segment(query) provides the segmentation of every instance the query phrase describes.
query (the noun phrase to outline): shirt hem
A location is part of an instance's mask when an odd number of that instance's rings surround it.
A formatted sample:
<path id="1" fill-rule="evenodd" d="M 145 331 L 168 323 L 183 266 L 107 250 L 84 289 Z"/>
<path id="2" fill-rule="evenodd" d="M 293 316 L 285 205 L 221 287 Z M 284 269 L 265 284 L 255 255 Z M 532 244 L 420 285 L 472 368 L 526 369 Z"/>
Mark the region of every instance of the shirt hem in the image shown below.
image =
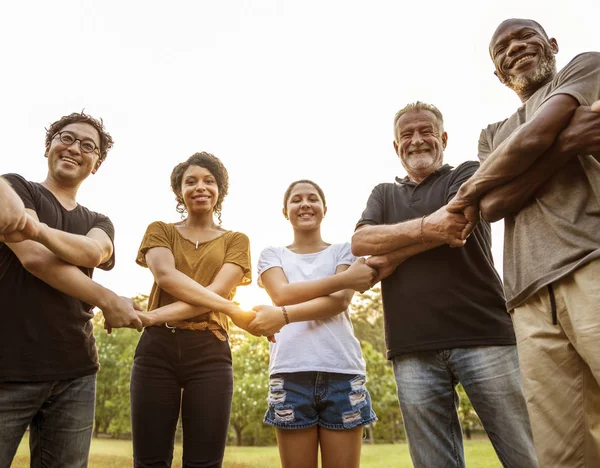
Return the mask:
<path id="1" fill-rule="evenodd" d="M 507 310 L 510 311 L 522 305 L 527 301 L 541 289 L 550 284 L 561 279 L 594 260 L 600 257 L 600 249 L 598 249 L 577 262 L 560 270 L 552 272 L 533 282 L 519 293 L 514 295 L 512 299 L 506 301 Z"/>
<path id="2" fill-rule="evenodd" d="M 60 380 L 68 380 L 87 376 L 98 372 L 99 366 L 78 371 L 71 371 L 63 373 L 57 373 L 40 375 L 33 373 L 25 375 L 20 374 L 4 375 L 0 376 L 0 382 L 38 382 Z"/>
<path id="3" fill-rule="evenodd" d="M 468 340 L 447 342 L 449 341 L 421 344 L 415 345 L 399 349 L 392 349 L 387 351 L 386 356 L 388 360 L 401 355 L 416 352 L 467 347 L 488 346 L 511 346 L 516 345 L 516 340 L 514 336 L 512 337 L 506 337 L 486 338 L 483 340 L 480 338 Z"/>
<path id="4" fill-rule="evenodd" d="M 269 375 L 285 373 L 308 372 L 323 372 L 343 374 L 350 374 L 354 375 L 358 374 L 362 375 L 366 375 L 366 368 L 334 368 L 315 366 L 311 366 L 309 367 L 292 367 L 274 368 L 269 370 Z"/>

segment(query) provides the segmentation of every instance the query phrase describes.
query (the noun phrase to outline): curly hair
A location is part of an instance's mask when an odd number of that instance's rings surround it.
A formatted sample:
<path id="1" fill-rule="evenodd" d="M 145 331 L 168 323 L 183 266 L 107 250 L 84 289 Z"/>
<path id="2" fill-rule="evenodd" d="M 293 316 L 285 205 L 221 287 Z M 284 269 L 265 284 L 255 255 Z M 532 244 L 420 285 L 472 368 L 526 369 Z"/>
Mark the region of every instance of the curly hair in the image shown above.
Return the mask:
<path id="1" fill-rule="evenodd" d="M 46 135 L 45 140 L 46 154 L 49 150 L 53 137 L 66 126 L 70 124 L 82 122 L 91 125 L 98 133 L 100 138 L 99 153 L 99 162 L 102 162 L 106 159 L 107 153 L 112 147 L 114 143 L 112 138 L 105 128 L 102 119 L 98 120 L 82 111 L 79 113 L 72 113 L 51 124 L 49 128 L 46 129 Z"/>
<path id="2" fill-rule="evenodd" d="M 187 209 L 182 196 L 181 188 L 183 176 L 186 171 L 190 166 L 195 165 L 207 169 L 216 179 L 218 190 L 218 198 L 213 210 L 219 220 L 219 225 L 222 222 L 221 217 L 222 206 L 223 200 L 228 193 L 229 183 L 229 178 L 227 170 L 219 158 L 210 153 L 204 152 L 200 152 L 192 155 L 186 161 L 179 164 L 174 168 L 171 174 L 171 187 L 176 197 L 177 204 L 176 211 L 182 215 L 186 213 Z"/>
<path id="3" fill-rule="evenodd" d="M 283 206 L 284 214 L 287 218 L 287 203 L 291 195 L 292 189 L 297 185 L 303 183 L 312 185 L 317 191 L 323 203 L 324 211 L 326 211 L 327 207 L 324 193 L 320 186 L 314 182 L 310 180 L 306 179 L 302 179 L 293 182 L 289 185 L 284 194 L 283 201 Z"/>

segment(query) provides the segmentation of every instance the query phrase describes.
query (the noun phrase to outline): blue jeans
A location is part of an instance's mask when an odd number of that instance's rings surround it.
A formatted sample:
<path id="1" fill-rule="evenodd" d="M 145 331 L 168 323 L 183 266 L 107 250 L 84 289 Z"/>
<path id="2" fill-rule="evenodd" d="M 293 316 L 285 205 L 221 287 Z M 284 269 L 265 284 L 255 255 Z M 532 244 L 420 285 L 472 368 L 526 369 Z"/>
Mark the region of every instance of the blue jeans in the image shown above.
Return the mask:
<path id="1" fill-rule="evenodd" d="M 457 412 L 459 401 L 455 386 L 461 382 L 486 431 L 503 466 L 514 468 L 538 467 L 519 369 L 516 346 L 488 346 L 419 352 L 402 355 L 393 359 L 395 378 L 412 460 L 415 468 L 428 467 L 465 467 L 462 434 Z"/>
<path id="2" fill-rule="evenodd" d="M 87 467 L 94 417 L 96 374 L 68 380 L 33 382 L 0 382 L 0 468 L 9 467 L 28 425 L 30 426 L 30 467 Z"/>
<path id="3" fill-rule="evenodd" d="M 366 387 L 367 378 L 363 375 L 308 371 L 302 372 L 274 374 L 270 376 L 268 403 L 268 408 L 263 421 L 272 426 L 282 429 L 301 429 L 318 425 L 326 429 L 335 430 L 345 430 L 370 424 L 377 420 L 372 408 L 370 395 Z"/>

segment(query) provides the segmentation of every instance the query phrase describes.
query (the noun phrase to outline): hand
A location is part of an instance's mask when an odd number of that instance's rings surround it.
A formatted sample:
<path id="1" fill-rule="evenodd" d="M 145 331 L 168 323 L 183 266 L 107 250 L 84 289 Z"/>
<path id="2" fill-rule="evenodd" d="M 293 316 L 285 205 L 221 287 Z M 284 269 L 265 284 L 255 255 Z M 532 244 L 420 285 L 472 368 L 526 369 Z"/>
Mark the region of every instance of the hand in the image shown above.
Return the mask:
<path id="1" fill-rule="evenodd" d="M 396 264 L 392 264 L 386 256 L 380 255 L 369 257 L 366 261 L 367 265 L 375 269 L 378 272 L 373 280 L 373 285 L 382 280 L 386 278 L 392 274 L 400 263 Z"/>
<path id="2" fill-rule="evenodd" d="M 591 107 L 583 106 L 577 108 L 567 127 L 559 135 L 557 140 L 560 148 L 564 151 L 571 152 L 582 155 L 586 155 L 590 154 L 596 157 L 600 157 L 600 100 L 593 103 Z"/>
<path id="3" fill-rule="evenodd" d="M 141 331 L 143 327 L 142 322 L 138 316 L 138 312 L 142 311 L 142 308 L 130 298 L 115 295 L 115 297 L 109 301 L 108 305 L 105 306 L 101 309 L 105 319 L 105 327 L 109 333 L 112 328 L 135 328 L 139 331 Z"/>
<path id="4" fill-rule="evenodd" d="M 19 230 L 15 230 L 11 232 L 5 232 L 4 234 L 0 234 L 0 242 L 15 243 L 21 242 L 27 240 L 36 240 L 42 228 L 42 224 L 33 217 L 26 213 L 23 219 L 23 225 Z"/>
<path id="5" fill-rule="evenodd" d="M 286 325 L 285 318 L 282 310 L 280 307 L 267 305 L 254 306 L 253 310 L 257 313 L 255 319 L 250 323 L 249 330 L 251 333 L 265 336 L 271 336 L 280 331 L 281 328 Z"/>
<path id="6" fill-rule="evenodd" d="M 154 318 L 155 314 L 150 313 L 152 312 L 147 312 L 141 311 L 143 312 L 138 312 L 138 317 L 142 323 L 143 328 L 147 327 L 156 325 Z"/>
<path id="7" fill-rule="evenodd" d="M 256 313 L 253 311 L 244 311 L 241 309 L 236 310 L 238 311 L 233 311 L 229 316 L 234 324 L 238 327 L 244 330 L 249 331 L 249 326 L 256 316 Z"/>
<path id="8" fill-rule="evenodd" d="M 372 285 L 377 273 L 372 267 L 367 264 L 364 258 L 358 258 L 348 269 L 341 274 L 345 275 L 347 282 L 347 288 L 352 289 L 361 293 L 369 289 Z"/>
<path id="9" fill-rule="evenodd" d="M 454 247 L 460 247 L 464 245 L 465 241 L 462 237 L 463 232 L 469 221 L 462 212 L 450 212 L 447 205 L 439 209 L 424 219 L 423 223 L 422 234 L 425 241 L 434 242 L 442 242 Z"/>
<path id="10" fill-rule="evenodd" d="M 477 225 L 480 219 L 480 213 L 479 204 L 477 203 L 466 207 L 463 213 L 464 217 L 467 219 L 467 223 L 462 232 L 461 237 L 463 240 L 465 242 Z"/>

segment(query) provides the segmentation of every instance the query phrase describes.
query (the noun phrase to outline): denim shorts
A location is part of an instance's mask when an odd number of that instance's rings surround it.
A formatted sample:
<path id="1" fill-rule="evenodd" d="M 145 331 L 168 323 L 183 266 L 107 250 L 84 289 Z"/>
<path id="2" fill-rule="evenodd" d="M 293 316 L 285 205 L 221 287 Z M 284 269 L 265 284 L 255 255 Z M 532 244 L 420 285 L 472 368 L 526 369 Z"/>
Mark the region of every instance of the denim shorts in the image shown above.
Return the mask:
<path id="1" fill-rule="evenodd" d="M 370 396 L 366 386 L 366 377 L 362 375 L 345 374 L 324 372 L 298 372 L 275 374 L 270 377 L 270 386 L 268 398 L 268 408 L 264 419 L 265 423 L 280 429 L 301 429 L 318 425 L 326 429 L 341 430 L 367 425 L 378 419 L 372 409 Z"/>

